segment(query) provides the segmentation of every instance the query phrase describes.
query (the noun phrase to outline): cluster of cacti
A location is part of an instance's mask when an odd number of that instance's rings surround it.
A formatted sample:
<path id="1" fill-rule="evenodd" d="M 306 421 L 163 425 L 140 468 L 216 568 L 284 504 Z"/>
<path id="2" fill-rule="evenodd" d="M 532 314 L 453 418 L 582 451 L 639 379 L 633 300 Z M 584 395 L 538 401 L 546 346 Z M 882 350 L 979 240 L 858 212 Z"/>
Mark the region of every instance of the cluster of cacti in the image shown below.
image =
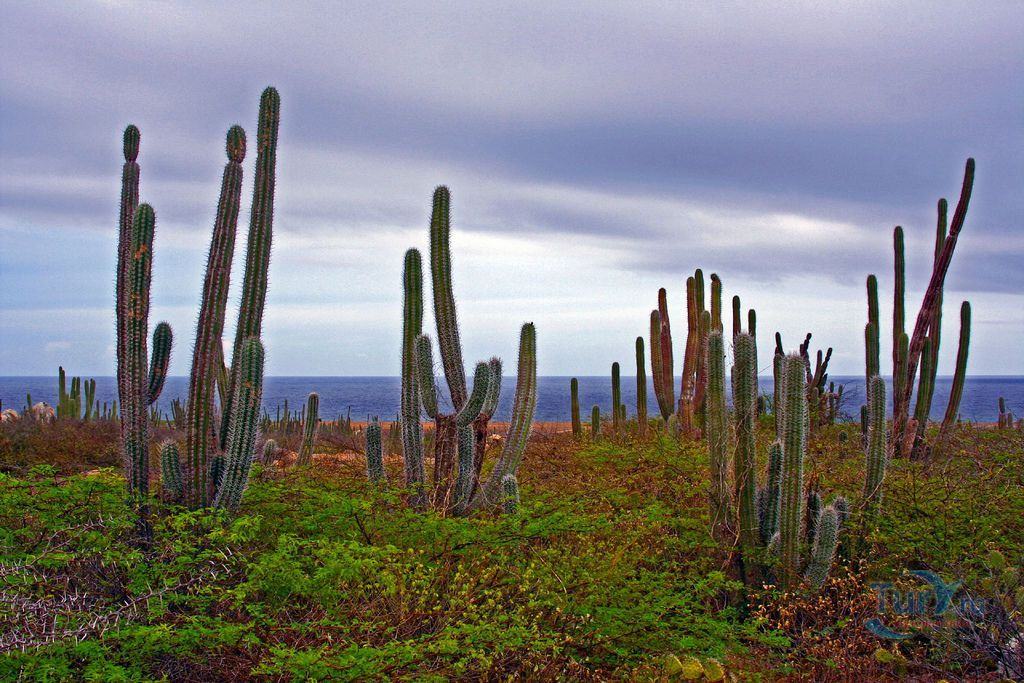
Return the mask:
<path id="1" fill-rule="evenodd" d="M 68 390 L 66 374 L 63 367 L 59 367 L 58 380 L 58 398 L 55 415 L 57 419 L 80 419 L 87 421 L 94 419 L 106 419 L 107 410 L 104 404 L 102 411 L 99 402 L 95 399 L 96 387 L 96 379 L 88 379 L 83 382 L 79 376 L 71 379 L 70 390 Z"/>
<path id="2" fill-rule="evenodd" d="M 805 386 L 809 408 L 809 427 L 812 433 L 820 426 L 834 423 L 839 413 L 842 401 L 843 387 L 828 381 L 828 367 L 833 350 L 830 346 L 825 352 L 818 349 L 812 370 L 809 347 L 812 337 L 812 333 L 807 333 L 804 340 L 799 346 L 798 353 L 804 361 Z M 781 396 L 782 381 L 781 376 L 785 356 L 780 332 L 776 332 L 775 337 L 776 346 L 773 361 L 774 386 L 773 409 L 775 417 L 776 436 L 781 439 L 781 413 L 784 408 L 784 400 Z"/>
<path id="3" fill-rule="evenodd" d="M 266 88 L 260 102 L 256 171 L 241 302 L 230 369 L 225 366 L 222 338 L 239 209 L 246 138 L 243 129 L 233 125 L 227 133 L 225 166 L 204 280 L 190 377 L 188 399 L 184 406 L 186 434 L 184 458 L 179 460 L 177 446 L 163 448 L 161 460 L 167 491 L 190 507 L 216 506 L 236 509 L 247 482 L 258 430 L 265 353 L 260 339 L 272 234 L 276 150 L 281 100 L 275 88 Z M 155 402 L 166 377 L 171 341 L 170 328 L 160 325 L 154 333 L 153 361 L 145 384 L 145 339 L 154 216 L 148 205 L 133 206 L 138 200 L 138 130 L 131 126 L 126 133 L 126 163 L 123 178 L 120 259 L 131 261 L 118 269 L 118 325 L 119 381 L 125 438 L 132 490 L 147 491 L 148 473 L 145 422 L 144 402 Z M 126 230 L 125 222 L 135 212 L 131 230 Z M 175 421 L 180 420 L 180 405 L 175 408 Z M 219 404 L 214 400 L 215 385 Z"/>
<path id="4" fill-rule="evenodd" d="M 905 263 L 902 227 L 897 226 L 894 235 L 893 384 L 893 417 L 891 447 L 893 457 L 909 456 L 920 459 L 926 453 L 925 430 L 932 403 L 940 342 L 944 282 L 966 214 L 973 186 L 975 162 L 968 158 L 959 200 L 947 230 L 947 201 L 939 200 L 935 245 L 931 275 L 911 333 L 907 335 L 905 328 Z M 963 302 L 961 313 L 961 332 L 954 385 L 940 435 L 947 430 L 958 412 L 960 392 L 955 387 L 959 378 L 961 392 L 966 369 L 970 314 L 969 302 Z M 869 361 L 868 376 L 879 373 L 873 357 L 877 357 L 877 282 L 869 275 L 869 326 L 876 326 L 867 332 Z M 919 370 L 918 395 L 913 416 L 908 412 Z"/>
<path id="5" fill-rule="evenodd" d="M 319 396 L 315 391 L 309 394 L 304 412 L 303 432 L 303 436 L 297 463 L 300 466 L 305 466 L 311 464 L 316 437 L 320 422 L 319 417 Z"/>
<path id="6" fill-rule="evenodd" d="M 461 514 L 472 509 L 500 504 L 503 481 L 517 472 L 530 431 L 536 402 L 536 343 L 533 323 L 525 323 L 521 329 L 517 383 L 512 416 L 501 454 L 486 482 L 481 477 L 489 422 L 496 409 L 500 394 L 502 365 L 498 358 L 476 364 L 472 394 L 467 389 L 452 281 L 450 242 L 450 192 L 444 185 L 434 191 L 430 228 L 431 281 L 438 345 L 452 412 L 443 411 L 435 379 L 431 337 L 422 334 L 423 303 L 421 258 L 417 249 L 409 249 L 404 257 L 403 292 L 402 394 L 401 399 L 402 449 L 410 505 L 419 510 L 431 505 L 441 513 Z M 424 441 L 420 415 L 421 407 L 434 422 L 433 485 L 428 491 L 424 461 Z"/>

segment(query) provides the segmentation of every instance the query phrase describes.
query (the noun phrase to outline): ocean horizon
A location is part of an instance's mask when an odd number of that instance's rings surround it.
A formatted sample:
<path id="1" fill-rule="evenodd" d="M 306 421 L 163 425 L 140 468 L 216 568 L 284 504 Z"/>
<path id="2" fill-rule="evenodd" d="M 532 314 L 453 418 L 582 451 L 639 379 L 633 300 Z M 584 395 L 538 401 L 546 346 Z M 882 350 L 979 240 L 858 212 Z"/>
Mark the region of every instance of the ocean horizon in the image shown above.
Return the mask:
<path id="1" fill-rule="evenodd" d="M 310 392 L 316 391 L 320 397 L 321 419 L 332 420 L 351 414 L 352 419 L 361 420 L 374 415 L 385 421 L 394 419 L 399 408 L 400 379 L 396 376 L 267 376 L 265 382 L 262 408 L 272 416 L 287 402 L 290 410 L 300 410 Z M 1024 375 L 991 376 L 979 375 L 966 378 L 960 409 L 961 419 L 980 422 L 994 422 L 998 414 L 997 399 L 1004 397 L 1009 410 L 1018 416 L 1024 416 Z M 25 407 L 27 393 L 34 402 L 42 401 L 55 406 L 58 392 L 57 375 L 45 376 L 0 376 L 0 407 L 20 410 Z M 539 376 L 538 381 L 538 400 L 535 419 L 542 422 L 570 420 L 570 376 Z M 598 405 L 603 415 L 611 414 L 611 375 L 599 376 L 579 376 L 581 414 L 588 420 L 592 405 Z M 837 386 L 844 386 L 841 414 L 845 419 L 859 419 L 859 410 L 864 394 L 864 376 L 830 376 Z M 162 412 L 169 413 L 172 400 L 186 398 L 188 386 L 188 376 L 173 376 L 168 378 L 157 405 Z M 942 420 L 952 381 L 952 376 L 938 376 L 931 414 L 931 420 Z M 515 376 L 504 376 L 496 419 L 503 420 L 509 418 L 515 387 Z M 113 376 L 96 376 L 96 400 L 109 404 L 116 399 L 116 382 Z M 622 399 L 630 416 L 635 415 L 636 387 L 635 376 L 621 376 Z M 772 376 L 759 376 L 759 393 L 771 394 L 774 386 Z M 657 410 L 651 382 L 648 376 L 648 410 L 653 418 Z"/>

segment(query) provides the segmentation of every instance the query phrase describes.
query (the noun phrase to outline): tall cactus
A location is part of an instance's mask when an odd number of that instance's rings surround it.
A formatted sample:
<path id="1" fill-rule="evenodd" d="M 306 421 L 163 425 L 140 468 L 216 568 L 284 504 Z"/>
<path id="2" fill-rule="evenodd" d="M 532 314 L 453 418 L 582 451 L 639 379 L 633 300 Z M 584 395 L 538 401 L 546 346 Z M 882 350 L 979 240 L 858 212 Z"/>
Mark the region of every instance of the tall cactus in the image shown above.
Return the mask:
<path id="1" fill-rule="evenodd" d="M 741 332 L 734 336 L 733 397 L 736 431 L 736 450 L 734 458 L 734 488 L 737 500 L 740 544 L 747 549 L 757 546 L 759 532 L 758 513 L 755 499 L 756 493 L 756 450 L 755 437 L 758 389 L 757 376 L 757 357 L 756 344 L 753 336 Z"/>
<path id="2" fill-rule="evenodd" d="M 621 435 L 623 427 L 621 419 L 621 411 L 620 407 L 621 403 L 620 367 L 618 362 L 614 362 L 611 369 L 612 393 L 613 427 L 613 433 L 617 436 Z"/>
<path id="3" fill-rule="evenodd" d="M 636 405 L 639 436 L 642 438 L 646 436 L 648 425 L 646 368 L 644 343 L 643 336 L 637 336 L 635 343 L 636 365 Z M 578 411 L 575 413 L 574 432 L 579 418 Z"/>
<path id="4" fill-rule="evenodd" d="M 787 589 L 795 586 L 799 576 L 800 563 L 801 527 L 803 516 L 803 465 L 807 447 L 808 409 L 804 379 L 805 361 L 799 354 L 791 354 L 785 358 L 783 381 L 784 411 L 784 423 L 780 521 L 779 525 L 781 573 L 782 586 Z"/>
<path id="5" fill-rule="evenodd" d="M 940 253 L 934 261 L 932 271 L 909 341 L 906 362 L 905 380 L 899 388 L 901 393 L 894 395 L 893 428 L 893 457 L 903 456 L 903 444 L 907 443 L 906 435 L 909 404 L 919 365 L 926 335 L 936 319 L 936 311 L 941 305 L 945 279 L 966 215 L 972 192 L 975 169 L 974 159 L 969 158 L 966 162 L 961 194 Z"/>
<path id="6" fill-rule="evenodd" d="M 262 395 L 264 367 L 264 348 L 257 337 L 246 339 L 242 346 L 231 409 L 233 414 L 224 461 L 224 469 L 214 502 L 215 507 L 237 510 L 247 484 L 258 430 L 259 413 Z"/>
<path id="7" fill-rule="evenodd" d="M 152 267 L 152 251 L 155 227 L 155 213 L 148 204 L 141 204 L 136 209 L 131 232 L 130 259 L 124 283 L 127 291 L 126 299 L 125 356 L 121 374 L 124 379 L 125 393 L 121 398 L 125 418 L 124 433 L 124 454 L 130 492 L 143 497 L 149 493 L 147 387 L 147 345 Z"/>
<path id="8" fill-rule="evenodd" d="M 959 342 L 954 376 L 946 409 L 940 430 L 939 443 L 940 447 L 944 444 L 949 430 L 955 422 L 959 413 L 959 408 L 964 386 L 969 349 L 971 325 L 971 304 L 965 300 L 961 305 Z"/>
<path id="9" fill-rule="evenodd" d="M 711 477 L 710 496 L 710 515 L 715 536 L 723 539 L 730 527 L 730 493 L 728 483 L 729 458 L 728 449 L 730 438 L 728 432 L 725 387 L 724 343 L 721 332 L 716 329 L 710 333 L 708 341 L 708 385 L 706 401 L 707 415 L 705 431 L 709 448 Z"/>
<path id="10" fill-rule="evenodd" d="M 379 421 L 375 418 L 366 428 L 365 438 L 368 480 L 372 483 L 378 484 L 387 482 L 383 461 L 382 433 Z"/>
<path id="11" fill-rule="evenodd" d="M 869 391 L 870 378 L 880 374 L 880 343 L 879 339 L 880 333 L 880 319 L 877 278 L 873 273 L 867 276 L 868 322 L 865 330 L 866 360 L 865 391 Z"/>
<path id="12" fill-rule="evenodd" d="M 225 145 L 227 160 L 223 173 L 218 207 L 209 249 L 190 374 L 189 393 L 186 409 L 186 457 L 184 467 L 186 502 L 194 507 L 205 506 L 213 495 L 210 479 L 211 451 L 216 451 L 219 444 L 212 443 L 215 432 L 213 398 L 223 354 L 221 340 L 223 332 L 240 203 L 243 173 L 242 166 L 246 150 L 246 135 L 240 126 L 232 126 L 227 133 Z M 226 412 L 230 409 L 226 396 L 227 387 L 223 387 L 222 410 Z"/>
<path id="13" fill-rule="evenodd" d="M 530 322 L 523 325 L 521 329 L 517 373 L 517 382 L 511 418 L 501 454 L 487 480 L 479 489 L 472 502 L 473 507 L 493 506 L 499 502 L 499 492 L 503 478 L 509 475 L 516 475 L 524 453 L 531 429 L 537 401 L 537 372 L 536 333 L 534 324 Z"/>
<path id="14" fill-rule="evenodd" d="M 591 440 L 596 443 L 600 438 L 601 434 L 600 419 L 600 410 L 599 406 L 595 404 L 592 408 L 591 413 Z"/>
<path id="15" fill-rule="evenodd" d="M 132 260 L 131 255 L 132 232 L 134 216 L 139 203 L 139 186 L 140 168 L 137 162 L 140 144 L 140 132 L 135 125 L 127 125 L 123 137 L 123 152 L 125 162 L 122 169 L 115 294 L 117 373 L 117 380 L 122 438 L 128 422 L 125 412 L 128 392 L 127 378 L 124 374 L 127 364 L 127 330 L 130 301 L 130 293 L 127 286 L 128 270 Z"/>
<path id="16" fill-rule="evenodd" d="M 450 238 L 450 190 L 444 185 L 435 188 L 430 226 L 431 276 L 435 318 L 439 350 L 452 404 L 455 410 L 461 409 L 468 395 L 462 357 L 462 353 L 452 281 Z"/>
<path id="17" fill-rule="evenodd" d="M 417 378 L 416 341 L 422 330 L 423 303 L 422 296 L 422 270 L 420 252 L 414 248 L 406 251 L 403 274 L 403 321 L 401 421 L 405 484 L 410 490 L 410 503 L 414 509 L 422 509 L 426 504 L 425 478 L 422 424 L 420 418 L 420 399 Z"/>
<path id="18" fill-rule="evenodd" d="M 903 392 L 903 384 L 908 381 L 907 373 L 907 350 L 902 343 L 902 337 L 906 334 L 905 327 L 905 269 L 904 236 L 902 226 L 895 226 L 893 234 L 894 268 L 894 295 L 892 337 L 893 380 L 893 396 L 900 396 Z"/>
<path id="19" fill-rule="evenodd" d="M 582 431 L 579 402 L 579 386 L 578 379 L 574 377 L 570 382 L 570 389 L 571 417 L 572 431 L 575 438 L 580 438 Z"/>
<path id="20" fill-rule="evenodd" d="M 274 87 L 266 87 L 261 96 L 257 136 L 257 155 L 243 284 L 228 384 L 228 395 L 233 397 L 240 372 L 239 360 L 244 341 L 249 338 L 260 338 L 267 290 L 273 228 L 274 196 L 276 177 L 276 155 L 280 117 L 280 96 Z M 224 410 L 220 438 L 222 448 L 226 448 L 233 411 Z"/>
<path id="21" fill-rule="evenodd" d="M 884 476 L 887 463 L 885 408 L 886 410 L 885 381 L 876 375 L 871 380 L 868 398 L 868 432 L 866 452 L 866 473 L 863 501 L 870 519 L 875 517 L 882 501 Z"/>
<path id="22" fill-rule="evenodd" d="M 305 412 L 305 418 L 303 428 L 303 437 L 298 458 L 298 465 L 305 466 L 311 463 L 314 447 L 316 437 L 319 426 L 319 395 L 315 392 L 311 392 L 308 397 Z"/>

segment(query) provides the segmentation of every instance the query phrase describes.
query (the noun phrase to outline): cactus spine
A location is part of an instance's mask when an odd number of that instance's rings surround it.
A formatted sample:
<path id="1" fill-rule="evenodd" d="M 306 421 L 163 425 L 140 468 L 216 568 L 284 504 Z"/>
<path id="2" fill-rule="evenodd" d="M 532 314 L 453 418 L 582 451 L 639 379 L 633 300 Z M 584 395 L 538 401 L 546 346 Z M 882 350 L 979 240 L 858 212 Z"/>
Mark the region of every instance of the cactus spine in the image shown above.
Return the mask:
<path id="1" fill-rule="evenodd" d="M 807 446 L 808 408 L 804 383 L 805 361 L 799 354 L 791 354 L 785 358 L 783 381 L 784 415 L 780 525 L 780 544 L 781 578 L 783 589 L 794 587 L 799 576 L 801 529 L 803 514 L 803 463 Z"/>
<path id="2" fill-rule="evenodd" d="M 228 395 L 233 398 L 240 371 L 239 360 L 244 342 L 249 338 L 260 339 L 267 288 L 273 228 L 274 196 L 276 173 L 276 152 L 280 119 L 280 97 L 276 89 L 269 87 L 262 92 L 257 134 L 257 156 L 243 284 L 228 384 Z M 224 410 L 220 437 L 221 447 L 225 448 L 233 415 L 231 410 Z"/>
<path id="3" fill-rule="evenodd" d="M 717 538 L 723 538 L 728 531 L 730 524 L 729 514 L 730 506 L 730 497 L 728 483 L 728 450 L 729 438 L 727 422 L 725 387 L 724 346 L 721 332 L 716 329 L 710 333 L 708 341 L 708 386 L 706 400 L 707 417 L 706 422 L 706 433 L 710 457 L 711 480 L 710 497 L 710 513 L 714 532 Z"/>
<path id="4" fill-rule="evenodd" d="M 636 358 L 637 416 L 639 434 L 641 438 L 645 437 L 648 427 L 646 367 L 643 336 L 637 336 L 635 343 Z M 574 431 L 575 433 L 579 418 L 577 403 L 575 414 Z"/>
<path id="5" fill-rule="evenodd" d="M 423 303 L 422 296 L 422 270 L 420 252 L 414 248 L 406 251 L 403 275 L 403 326 L 401 420 L 403 455 L 406 487 L 410 489 L 410 503 L 414 509 L 423 509 L 426 503 L 425 478 L 422 425 L 420 419 L 420 400 L 417 380 L 416 341 L 422 330 Z"/>
<path id="6" fill-rule="evenodd" d="M 620 367 L 618 362 L 614 362 L 611 369 L 612 393 L 613 427 L 613 433 L 617 436 L 621 435 L 623 426 L 621 418 L 621 396 L 620 373 Z"/>
<path id="7" fill-rule="evenodd" d="M 257 433 L 263 385 L 264 361 L 264 348 L 257 337 L 246 339 L 242 346 L 231 409 L 233 414 L 227 448 L 224 457 L 224 468 L 214 502 L 215 507 L 237 510 L 248 481 Z M 311 394 L 311 402 L 317 394 Z"/>
<path id="8" fill-rule="evenodd" d="M 386 483 L 386 475 L 383 462 L 382 435 L 381 428 L 379 420 L 375 419 L 366 427 L 366 448 L 367 472 L 368 480 L 372 483 L 377 484 Z"/>
<path id="9" fill-rule="evenodd" d="M 319 425 L 319 395 L 315 392 L 311 392 L 308 397 L 304 415 L 303 437 L 297 463 L 300 466 L 305 466 L 311 464 L 315 441 Z"/>
<path id="10" fill-rule="evenodd" d="M 579 386 L 577 378 L 572 378 L 570 382 L 571 411 L 572 431 L 575 438 L 580 438 L 582 431 L 579 403 Z"/>

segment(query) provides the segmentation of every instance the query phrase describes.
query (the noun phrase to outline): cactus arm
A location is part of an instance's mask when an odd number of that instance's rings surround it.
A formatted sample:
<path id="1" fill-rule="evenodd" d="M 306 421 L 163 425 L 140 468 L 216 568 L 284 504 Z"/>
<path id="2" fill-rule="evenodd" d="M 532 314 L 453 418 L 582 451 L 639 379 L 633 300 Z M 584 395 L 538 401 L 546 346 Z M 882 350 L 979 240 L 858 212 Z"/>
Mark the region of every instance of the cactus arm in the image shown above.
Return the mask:
<path id="1" fill-rule="evenodd" d="M 595 442 L 599 440 L 601 431 L 600 426 L 600 410 L 598 405 L 593 405 L 591 413 L 591 439 Z"/>
<path id="2" fill-rule="evenodd" d="M 419 398 L 425 411 L 430 418 L 437 419 L 439 415 L 436 387 L 434 377 L 434 364 L 431 340 L 428 335 L 421 335 L 417 338 L 415 347 L 417 384 L 419 388 Z"/>
<path id="3" fill-rule="evenodd" d="M 838 541 L 839 517 L 837 510 L 830 505 L 818 516 L 810 560 L 805 571 L 805 578 L 815 590 L 820 589 L 824 583 L 832 566 Z"/>
<path id="4" fill-rule="evenodd" d="M 231 408 L 234 415 L 224 457 L 223 471 L 214 501 L 216 507 L 237 510 L 248 481 L 257 434 L 263 385 L 264 359 L 264 347 L 257 338 L 250 338 L 244 342 L 238 364 L 239 371 Z"/>
<path id="5" fill-rule="evenodd" d="M 280 96 L 275 88 L 267 87 L 261 97 L 257 136 L 257 154 L 244 275 L 227 394 L 232 397 L 240 371 L 238 360 L 244 340 L 251 338 L 260 339 L 267 289 L 273 230 L 274 192 L 276 177 L 276 153 L 280 120 Z M 221 448 L 225 448 L 233 416 L 231 410 L 224 410 L 220 436 Z"/>
<path id="6" fill-rule="evenodd" d="M 971 304 L 965 300 L 961 307 L 961 318 L 960 333 L 954 377 L 942 425 L 942 431 L 948 430 L 956 420 L 958 413 L 964 385 L 969 350 L 971 323 Z"/>
<path id="7" fill-rule="evenodd" d="M 154 330 L 152 338 L 152 352 L 149 370 L 149 377 L 147 395 L 147 401 L 149 405 L 155 404 L 163 388 L 167 375 L 173 342 L 173 336 L 170 324 L 160 321 Z"/>
<path id="8" fill-rule="evenodd" d="M 781 442 L 777 440 L 769 448 L 768 468 L 765 488 L 764 486 L 763 521 L 760 530 L 760 538 L 761 544 L 766 546 L 777 533 L 781 508 L 781 492 L 783 455 Z"/>
<path id="9" fill-rule="evenodd" d="M 893 233 L 894 273 L 894 293 L 892 337 L 892 359 L 893 363 L 892 392 L 894 397 L 903 397 L 903 384 L 911 379 L 905 375 L 907 370 L 906 357 L 901 346 L 901 336 L 905 334 L 905 263 L 904 234 L 901 226 L 895 226 Z"/>
<path id="10" fill-rule="evenodd" d="M 673 414 L 675 407 L 673 346 L 666 290 L 662 288 L 658 292 L 659 332 L 661 378 L 660 382 L 664 397 L 663 415 L 666 421 Z"/>
<path id="11" fill-rule="evenodd" d="M 491 368 L 487 362 L 478 362 L 475 368 L 473 386 L 469 397 L 460 410 L 456 414 L 456 425 L 459 430 L 469 427 L 480 415 L 485 403 L 492 380 L 491 375 Z"/>
<path id="12" fill-rule="evenodd" d="M 520 493 L 517 479 L 514 474 L 507 474 L 502 479 L 502 498 L 501 505 L 503 513 L 513 515 L 517 513 L 520 503 Z"/>
<path id="13" fill-rule="evenodd" d="M 742 332 L 742 328 L 741 301 L 739 295 L 734 295 L 732 299 L 732 333 L 733 339 Z"/>
<path id="14" fill-rule="evenodd" d="M 882 377 L 876 376 L 871 380 L 867 411 L 868 425 L 866 456 L 866 475 L 864 493 L 864 506 L 870 520 L 876 515 L 882 501 L 883 484 L 887 462 L 885 409 L 886 403 L 886 386 Z"/>
<path id="15" fill-rule="evenodd" d="M 733 368 L 733 401 L 736 429 L 736 451 L 734 461 L 734 486 L 737 498 L 740 544 L 749 550 L 758 544 L 759 530 L 756 502 L 756 445 L 755 441 L 758 387 L 757 376 L 757 357 L 756 344 L 753 336 L 740 332 L 733 340 L 734 363 Z"/>
<path id="16" fill-rule="evenodd" d="M 723 331 L 722 314 L 722 283 L 720 277 L 716 274 L 712 272 L 711 279 L 711 331 Z"/>
<path id="17" fill-rule="evenodd" d="M 450 193 L 448 187 L 440 186 L 434 190 L 430 227 L 431 271 L 433 298 L 438 344 L 444 372 L 454 409 L 459 411 L 467 399 L 467 390 L 452 282 L 450 239 Z"/>
<path id="18" fill-rule="evenodd" d="M 668 415 L 665 404 L 665 394 L 662 384 L 664 375 L 661 348 L 661 328 L 660 315 L 657 310 L 652 310 L 650 316 L 651 369 L 655 395 L 663 419 L 667 421 Z"/>
<path id="19" fill-rule="evenodd" d="M 424 487 L 425 478 L 422 425 L 420 419 L 420 399 L 417 379 L 416 340 L 421 333 L 423 312 L 421 255 L 417 249 L 410 249 L 405 254 L 403 274 L 403 338 L 401 366 L 402 376 L 402 388 L 400 414 L 403 456 L 406 486 L 411 489 L 410 502 L 415 509 L 422 509 L 426 502 Z"/>

